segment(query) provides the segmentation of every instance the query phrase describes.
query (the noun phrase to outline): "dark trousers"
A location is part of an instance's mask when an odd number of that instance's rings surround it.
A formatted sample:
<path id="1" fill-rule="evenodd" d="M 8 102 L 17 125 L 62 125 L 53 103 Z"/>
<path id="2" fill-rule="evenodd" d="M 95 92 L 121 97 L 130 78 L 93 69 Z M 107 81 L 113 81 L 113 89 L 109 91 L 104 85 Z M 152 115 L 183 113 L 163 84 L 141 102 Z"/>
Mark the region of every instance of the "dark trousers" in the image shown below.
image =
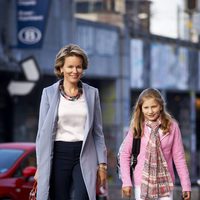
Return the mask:
<path id="1" fill-rule="evenodd" d="M 88 194 L 86 188 L 83 178 L 80 166 L 80 151 L 81 153 L 82 142 L 68 142 L 56 141 L 54 145 L 54 152 L 52 170 L 51 176 L 50 191 L 50 199 L 53 200 L 69 200 L 71 199 L 71 195 L 72 187 L 73 185 L 73 189 L 74 195 L 73 200 L 89 200 Z"/>

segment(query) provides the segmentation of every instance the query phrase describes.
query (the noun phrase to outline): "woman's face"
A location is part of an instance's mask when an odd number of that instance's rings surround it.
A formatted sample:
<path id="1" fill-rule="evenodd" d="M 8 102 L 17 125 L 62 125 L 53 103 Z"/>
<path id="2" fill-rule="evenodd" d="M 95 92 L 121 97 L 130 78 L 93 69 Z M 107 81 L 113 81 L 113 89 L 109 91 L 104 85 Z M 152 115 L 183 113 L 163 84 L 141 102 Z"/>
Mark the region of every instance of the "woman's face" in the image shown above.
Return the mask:
<path id="1" fill-rule="evenodd" d="M 153 98 L 149 98 L 151 99 L 145 99 L 142 105 L 142 112 L 144 116 L 145 119 L 149 121 L 153 121 L 157 120 L 160 115 L 160 113 L 162 109 L 161 105 Z"/>
<path id="2" fill-rule="evenodd" d="M 73 83 L 77 83 L 80 79 L 81 78 L 83 73 L 82 58 L 77 56 L 70 56 L 65 58 L 65 62 L 62 68 L 61 69 L 61 73 L 63 73 L 64 77 L 64 79 L 65 81 L 73 84 Z"/>

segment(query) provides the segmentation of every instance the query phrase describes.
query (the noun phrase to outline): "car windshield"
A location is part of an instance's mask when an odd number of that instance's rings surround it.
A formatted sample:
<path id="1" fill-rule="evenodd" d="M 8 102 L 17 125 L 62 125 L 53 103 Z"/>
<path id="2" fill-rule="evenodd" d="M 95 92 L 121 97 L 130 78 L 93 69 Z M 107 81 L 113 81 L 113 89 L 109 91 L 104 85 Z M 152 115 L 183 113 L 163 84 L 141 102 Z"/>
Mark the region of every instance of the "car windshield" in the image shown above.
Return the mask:
<path id="1" fill-rule="evenodd" d="M 23 153 L 24 152 L 23 150 L 13 149 L 0 149 L 0 174 L 3 173 L 5 173 L 16 161 Z"/>

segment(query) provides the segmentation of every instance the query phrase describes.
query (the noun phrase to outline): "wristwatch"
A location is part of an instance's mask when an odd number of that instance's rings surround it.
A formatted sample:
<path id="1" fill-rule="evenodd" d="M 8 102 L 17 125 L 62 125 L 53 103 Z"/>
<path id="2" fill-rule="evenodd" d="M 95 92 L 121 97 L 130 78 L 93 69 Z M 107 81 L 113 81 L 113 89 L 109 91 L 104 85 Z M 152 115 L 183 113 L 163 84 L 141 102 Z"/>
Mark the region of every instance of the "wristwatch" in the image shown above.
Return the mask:
<path id="1" fill-rule="evenodd" d="M 105 164 L 99 164 L 99 168 L 101 168 L 105 170 L 107 170 L 107 165 Z"/>

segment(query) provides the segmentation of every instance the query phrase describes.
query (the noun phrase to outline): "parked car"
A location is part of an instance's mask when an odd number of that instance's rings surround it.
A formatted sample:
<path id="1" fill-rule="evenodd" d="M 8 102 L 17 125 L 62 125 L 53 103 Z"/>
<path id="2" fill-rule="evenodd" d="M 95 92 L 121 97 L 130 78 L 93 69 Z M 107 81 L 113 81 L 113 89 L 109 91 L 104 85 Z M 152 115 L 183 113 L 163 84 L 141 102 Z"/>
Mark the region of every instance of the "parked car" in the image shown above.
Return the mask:
<path id="1" fill-rule="evenodd" d="M 1 143 L 0 146 L 0 200 L 27 200 L 29 196 L 30 191 L 33 185 L 33 181 L 34 181 L 33 177 L 35 173 L 36 169 L 35 143 Z"/>
<path id="2" fill-rule="evenodd" d="M 0 143 L 0 200 L 27 200 L 34 181 L 33 177 L 35 173 L 36 169 L 36 165 L 35 144 L 33 143 Z"/>
<path id="3" fill-rule="evenodd" d="M 29 194 L 32 188 L 34 181 L 33 177 L 36 171 L 36 160 L 35 143 L 0 143 L 0 200 L 28 200 Z M 101 190 L 97 186 L 97 200 L 107 200 L 107 194 L 102 194 Z"/>

